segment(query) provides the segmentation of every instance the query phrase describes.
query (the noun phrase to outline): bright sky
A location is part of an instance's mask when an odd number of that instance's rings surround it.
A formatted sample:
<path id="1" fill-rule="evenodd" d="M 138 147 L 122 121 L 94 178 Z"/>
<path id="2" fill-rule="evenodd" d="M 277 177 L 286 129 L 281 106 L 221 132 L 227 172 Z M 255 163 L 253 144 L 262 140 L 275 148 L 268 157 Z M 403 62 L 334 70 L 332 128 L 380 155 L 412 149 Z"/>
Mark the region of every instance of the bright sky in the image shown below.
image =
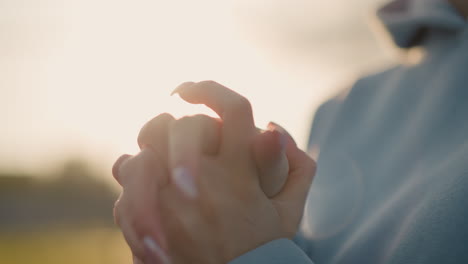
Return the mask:
<path id="1" fill-rule="evenodd" d="M 201 112 L 208 113 L 203 107 L 193 107 L 168 94 L 180 83 L 186 81 L 215 80 L 237 91 L 251 100 L 259 128 L 272 120 L 286 127 L 301 145 L 305 145 L 313 111 L 325 99 L 347 84 L 368 65 L 375 65 L 385 60 L 385 55 L 380 53 L 366 26 L 365 16 L 370 13 L 374 0 L 345 1 L 341 0 L 320 1 L 306 0 L 203 0 L 199 1 L 183 0 L 162 1 L 158 0 L 119 1 L 113 0 L 0 0 L 0 168 L 29 170 L 46 168 L 73 155 L 84 156 L 108 168 L 121 153 L 133 153 L 137 152 L 136 137 L 141 126 L 148 120 L 161 112 L 169 112 L 177 116 Z"/>

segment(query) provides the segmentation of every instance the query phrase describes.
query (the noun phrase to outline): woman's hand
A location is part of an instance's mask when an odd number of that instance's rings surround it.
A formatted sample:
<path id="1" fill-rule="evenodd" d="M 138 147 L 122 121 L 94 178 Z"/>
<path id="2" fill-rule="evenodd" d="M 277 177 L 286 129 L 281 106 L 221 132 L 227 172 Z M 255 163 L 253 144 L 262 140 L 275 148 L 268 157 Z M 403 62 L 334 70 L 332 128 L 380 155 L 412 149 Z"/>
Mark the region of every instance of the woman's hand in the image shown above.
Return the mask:
<path id="1" fill-rule="evenodd" d="M 129 158 L 142 159 L 141 155 L 133 157 L 129 155 L 123 155 L 114 163 L 113 174 L 117 181 L 124 187 L 120 198 L 116 205 L 115 215 L 116 221 L 121 228 L 127 241 L 135 255 L 144 258 L 144 248 L 142 240 L 144 234 L 153 234 L 161 244 L 164 244 L 163 231 L 160 225 L 161 212 L 157 209 L 158 189 L 163 187 L 168 183 L 168 173 L 157 174 L 146 180 L 138 180 L 138 176 L 122 177 L 118 172 L 120 165 Z M 141 149 L 149 148 L 158 153 L 166 165 L 169 158 L 168 135 L 172 127 L 179 127 L 179 131 L 183 131 L 186 145 L 181 148 L 174 146 L 171 150 L 172 156 L 186 157 L 189 161 L 191 156 L 195 157 L 199 154 L 190 152 L 192 144 L 200 144 L 204 155 L 214 155 L 218 154 L 222 120 L 202 115 L 190 116 L 176 121 L 170 114 L 162 114 L 147 122 L 142 128 L 138 137 L 138 143 Z M 261 188 L 268 197 L 273 197 L 281 190 L 287 177 L 289 168 L 285 152 L 285 136 L 280 133 L 282 128 L 271 122 L 265 132 L 259 129 L 253 143 L 253 151 L 260 177 Z M 186 86 L 194 83 L 185 83 L 180 86 Z"/>
<path id="2" fill-rule="evenodd" d="M 289 137 L 287 138 L 286 151 L 290 167 L 288 179 L 280 193 L 270 198 L 264 193 L 260 186 L 259 174 L 254 156 L 256 133 L 250 107 L 246 99 L 215 83 L 203 83 L 182 86 L 178 91 L 181 97 L 190 102 L 205 103 L 216 111 L 222 119 L 221 134 L 217 151 L 210 150 L 216 155 L 204 154 L 211 151 L 202 148 L 208 144 L 195 143 L 181 135 L 187 134 L 188 120 L 172 123 L 169 135 L 162 133 L 162 137 L 169 137 L 169 146 L 158 146 L 159 149 L 167 149 L 170 154 L 165 156 L 156 151 L 145 148 L 139 155 L 126 160 L 121 166 L 118 161 L 115 166 L 120 168 L 115 174 L 125 189 L 116 208 L 116 216 L 128 241 L 141 240 L 146 241 L 146 248 L 134 243 L 132 250 L 136 255 L 147 260 L 149 256 L 156 255 L 159 260 L 163 259 L 161 248 L 167 249 L 174 262 L 190 260 L 191 263 L 222 263 L 275 238 L 290 237 L 295 234 L 302 212 L 307 191 L 315 169 L 315 163 L 303 152 L 298 149 Z M 128 214 L 128 205 L 134 204 L 134 198 L 139 196 L 135 191 L 142 188 L 153 192 L 156 196 L 147 200 L 145 206 L 161 212 L 162 218 L 149 220 L 159 228 L 146 228 L 142 226 L 133 226 L 126 221 L 122 221 Z M 167 164 L 171 169 L 173 177 L 163 177 L 168 175 Z M 190 155 L 175 155 L 170 153 L 182 153 L 185 149 Z M 160 239 L 162 230 L 166 239 Z M 168 123 L 175 122 L 167 116 Z M 126 209 L 123 215 L 121 207 Z M 159 136 L 155 132 L 154 139 Z M 195 133 L 194 138 L 200 136 Z M 162 141 L 152 140 L 157 143 Z M 181 189 L 185 195 L 181 195 Z"/>

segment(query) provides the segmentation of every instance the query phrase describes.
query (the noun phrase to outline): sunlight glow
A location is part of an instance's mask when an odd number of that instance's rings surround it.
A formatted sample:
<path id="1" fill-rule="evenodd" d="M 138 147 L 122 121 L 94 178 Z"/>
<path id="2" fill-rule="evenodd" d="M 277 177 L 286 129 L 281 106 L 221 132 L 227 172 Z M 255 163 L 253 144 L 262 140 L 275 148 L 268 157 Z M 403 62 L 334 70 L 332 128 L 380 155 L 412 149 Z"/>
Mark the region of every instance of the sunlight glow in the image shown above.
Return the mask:
<path id="1" fill-rule="evenodd" d="M 356 70 L 341 58 L 330 56 L 333 52 L 324 52 L 320 43 L 310 47 L 311 53 L 298 56 L 292 50 L 273 42 L 263 30 L 269 18 L 281 9 L 273 9 L 281 6 L 278 1 L 255 20 L 256 14 L 260 14 L 262 1 L 217 1 L 213 0 L 195 1 L 121 1 L 99 0 L 35 1 L 0 1 L 3 32 L 0 36 L 1 73 L 0 84 L 0 119 L 5 127 L 0 135 L 0 166 L 8 168 L 37 168 L 71 155 L 84 156 L 108 167 L 121 153 L 133 153 L 137 152 L 136 137 L 141 126 L 157 114 L 168 112 L 178 117 L 199 112 L 214 114 L 202 106 L 191 106 L 168 94 L 183 81 L 215 80 L 246 96 L 252 103 L 258 127 L 263 127 L 271 120 L 281 124 L 291 132 L 301 146 L 305 144 L 312 114 L 317 105 L 341 87 L 341 83 L 354 75 Z M 271 31 L 278 27 L 279 33 L 298 23 L 309 23 L 303 18 L 297 18 L 292 25 L 281 19 L 271 25 Z M 314 27 L 320 31 L 334 19 L 328 17 L 314 23 Z M 300 7 L 289 6 L 288 13 L 295 14 Z M 307 10 L 314 11 L 312 2 L 306 4 Z"/>

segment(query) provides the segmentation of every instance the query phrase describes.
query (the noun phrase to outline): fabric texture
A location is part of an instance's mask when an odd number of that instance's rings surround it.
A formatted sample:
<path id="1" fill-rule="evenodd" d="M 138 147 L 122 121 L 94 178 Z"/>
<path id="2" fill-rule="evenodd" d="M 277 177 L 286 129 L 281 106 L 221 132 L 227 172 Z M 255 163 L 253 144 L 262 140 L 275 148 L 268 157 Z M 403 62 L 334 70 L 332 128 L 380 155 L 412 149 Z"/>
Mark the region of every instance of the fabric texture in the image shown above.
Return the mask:
<path id="1" fill-rule="evenodd" d="M 251 251 L 243 255 L 242 257 L 230 262 L 230 264 L 258 263 L 280 264 L 299 263 L 308 264 L 312 264 L 308 256 L 298 247 L 290 240 L 286 239 L 279 239 L 270 242 L 264 245 L 253 251 Z"/>
<path id="2" fill-rule="evenodd" d="M 295 241 L 301 252 L 285 241 L 274 241 L 256 249 L 236 259 L 231 263 L 311 263 L 302 257 L 303 251 L 315 264 L 372 264 L 381 263 L 404 264 L 435 264 L 468 263 L 468 24 L 449 3 L 443 0 L 409 0 L 392 2 L 378 11 L 378 15 L 397 46 L 404 49 L 421 48 L 426 56 L 416 65 L 399 65 L 387 70 L 363 78 L 357 81 L 346 96 L 340 96 L 323 104 L 316 113 L 310 135 L 308 149 L 319 154 L 317 173 L 309 194 L 300 231 Z"/>

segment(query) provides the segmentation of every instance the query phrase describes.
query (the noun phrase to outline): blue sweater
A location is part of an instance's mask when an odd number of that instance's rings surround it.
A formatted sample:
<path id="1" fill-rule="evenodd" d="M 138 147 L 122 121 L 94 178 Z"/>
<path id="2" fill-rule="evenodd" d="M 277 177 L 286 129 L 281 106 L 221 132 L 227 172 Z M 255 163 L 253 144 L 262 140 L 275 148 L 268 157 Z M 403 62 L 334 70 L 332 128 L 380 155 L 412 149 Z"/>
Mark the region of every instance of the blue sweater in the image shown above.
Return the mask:
<path id="1" fill-rule="evenodd" d="M 421 48 L 425 55 L 421 61 L 412 65 L 400 65 L 380 73 L 360 79 L 346 95 L 330 100 L 320 107 L 316 114 L 310 136 L 309 148 L 318 154 L 318 171 L 309 194 L 300 231 L 294 242 L 286 239 L 272 241 L 233 260 L 231 264 L 262 263 L 369 264 L 382 263 L 411 264 L 468 263 L 468 23 L 445 0 L 406 0 L 392 2 L 377 12 L 397 46 L 403 49 Z"/>

